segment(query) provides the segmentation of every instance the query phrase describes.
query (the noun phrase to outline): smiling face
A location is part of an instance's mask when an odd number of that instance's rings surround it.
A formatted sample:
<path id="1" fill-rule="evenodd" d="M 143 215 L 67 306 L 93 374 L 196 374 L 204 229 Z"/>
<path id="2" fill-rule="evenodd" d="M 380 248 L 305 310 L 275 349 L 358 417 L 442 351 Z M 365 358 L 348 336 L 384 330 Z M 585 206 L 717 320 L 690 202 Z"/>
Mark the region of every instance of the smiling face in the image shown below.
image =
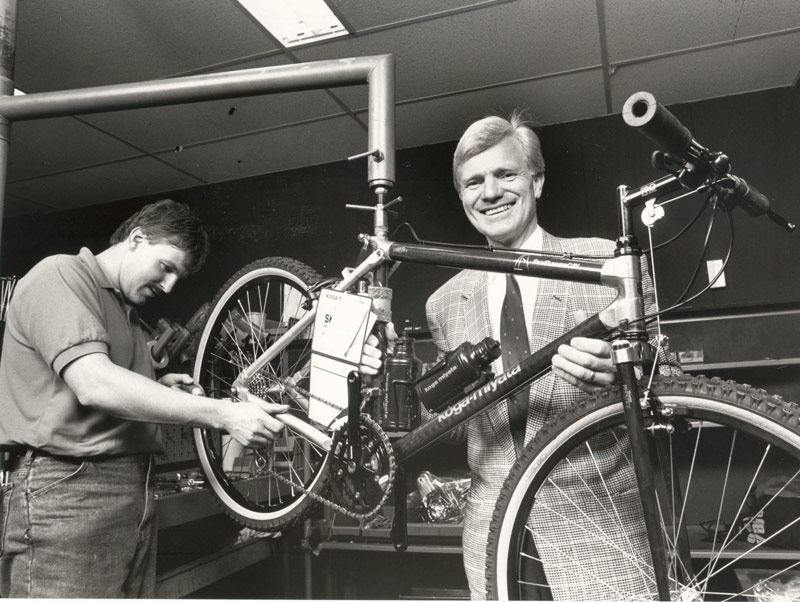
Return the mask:
<path id="1" fill-rule="evenodd" d="M 541 194 L 544 180 L 543 174 L 533 174 L 526 162 L 520 144 L 514 139 L 509 137 L 464 162 L 461 167 L 458 179 L 460 184 L 459 193 L 465 213 L 472 224 L 493 246 L 520 247 L 537 226 L 536 201 Z"/>
<path id="2" fill-rule="evenodd" d="M 123 296 L 133 305 L 140 305 L 152 298 L 171 292 L 178 280 L 187 274 L 187 259 L 185 251 L 165 241 L 153 242 L 138 228 L 132 231 L 125 242 L 127 252 L 120 266 L 118 286 Z"/>

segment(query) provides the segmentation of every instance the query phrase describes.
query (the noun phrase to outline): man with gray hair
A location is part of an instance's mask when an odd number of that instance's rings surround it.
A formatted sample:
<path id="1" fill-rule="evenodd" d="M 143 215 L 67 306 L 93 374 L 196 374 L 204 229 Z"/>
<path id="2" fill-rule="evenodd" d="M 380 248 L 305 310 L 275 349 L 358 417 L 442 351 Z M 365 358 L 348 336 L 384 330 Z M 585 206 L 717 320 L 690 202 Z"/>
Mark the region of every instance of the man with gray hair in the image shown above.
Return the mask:
<path id="1" fill-rule="evenodd" d="M 490 522 L 502 486 L 518 456 L 544 424 L 584 395 L 612 384 L 616 378 L 609 342 L 576 336 L 568 345 L 562 345 L 552 360 L 552 371 L 507 400 L 472 418 L 465 428 L 471 481 L 463 528 L 464 563 L 473 599 L 486 599 L 486 552 Z M 489 336 L 501 342 L 502 357 L 492 366 L 496 374 L 502 372 L 574 327 L 579 322 L 609 305 L 616 291 L 598 285 L 463 270 L 438 289 L 429 299 L 425 307 L 430 330 L 441 355 L 467 341 L 474 344 Z M 461 137 L 454 154 L 453 179 L 467 218 L 493 247 L 608 257 L 614 253 L 613 241 L 595 238 L 562 239 L 545 232 L 537 221 L 537 204 L 545 182 L 545 167 L 538 135 L 518 111 L 507 120 L 493 115 L 472 123 Z M 614 496 L 622 528 L 596 501 L 579 510 L 546 488 L 539 496 L 547 497 L 548 510 L 535 510 L 529 521 L 540 566 L 532 581 L 540 583 L 542 566 L 549 588 L 540 588 L 539 595 L 556 599 L 620 599 L 647 596 L 654 583 L 651 570 L 631 567 L 630 554 L 649 560 L 650 556 L 633 470 L 626 469 L 616 474 Z M 600 524 L 611 533 L 617 533 L 619 542 L 599 542 L 590 534 L 597 527 L 579 528 L 592 523 Z M 373 337 L 362 361 L 364 371 L 381 365 Z M 644 293 L 648 308 L 654 305 L 653 285 L 645 272 Z M 570 477 L 558 486 L 579 488 L 578 477 Z M 587 573 L 595 576 L 590 582 L 579 578 Z M 621 453 L 615 445 L 609 454 Z"/>

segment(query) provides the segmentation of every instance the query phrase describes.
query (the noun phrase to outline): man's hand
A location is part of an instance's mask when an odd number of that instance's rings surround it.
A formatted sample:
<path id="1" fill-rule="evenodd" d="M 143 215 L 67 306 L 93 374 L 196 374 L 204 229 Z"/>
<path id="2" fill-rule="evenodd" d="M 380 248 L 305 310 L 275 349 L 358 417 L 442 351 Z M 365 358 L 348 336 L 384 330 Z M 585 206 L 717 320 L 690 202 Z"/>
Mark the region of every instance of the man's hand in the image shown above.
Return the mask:
<path id="1" fill-rule="evenodd" d="M 553 372 L 567 382 L 588 393 L 596 391 L 614 383 L 616 379 L 616 371 L 611 358 L 611 345 L 606 341 L 581 337 L 576 337 L 571 340 L 569 345 L 561 345 L 552 361 Z M 578 311 L 576 315 L 576 322 L 582 322 L 586 317 L 585 312 Z"/>
<path id="2" fill-rule="evenodd" d="M 238 442 L 248 448 L 263 448 L 270 441 L 277 439 L 284 427 L 283 423 L 272 416 L 289 411 L 289 406 L 270 403 L 257 399 L 250 399 L 249 401 L 235 402 L 228 403 L 223 414 L 224 429 Z"/>
<path id="3" fill-rule="evenodd" d="M 359 368 L 360 374 L 369 375 L 374 375 L 378 373 L 383 361 L 383 354 L 378 347 L 379 343 L 378 338 L 372 333 L 366 340 L 362 350 L 361 362 Z M 387 353 L 392 354 L 398 336 L 392 322 L 387 322 L 385 329 L 385 333 L 387 341 Z"/>
<path id="4" fill-rule="evenodd" d="M 596 391 L 614 383 L 616 376 L 616 371 L 611 359 L 611 345 L 606 341 L 581 337 L 571 339 L 570 345 L 561 345 L 552 360 L 553 372 L 567 382 L 588 393 Z"/>
<path id="5" fill-rule="evenodd" d="M 165 386 L 185 391 L 195 395 L 203 395 L 203 389 L 199 385 L 195 384 L 193 378 L 188 374 L 169 373 L 164 375 L 158 379 L 159 383 Z"/>

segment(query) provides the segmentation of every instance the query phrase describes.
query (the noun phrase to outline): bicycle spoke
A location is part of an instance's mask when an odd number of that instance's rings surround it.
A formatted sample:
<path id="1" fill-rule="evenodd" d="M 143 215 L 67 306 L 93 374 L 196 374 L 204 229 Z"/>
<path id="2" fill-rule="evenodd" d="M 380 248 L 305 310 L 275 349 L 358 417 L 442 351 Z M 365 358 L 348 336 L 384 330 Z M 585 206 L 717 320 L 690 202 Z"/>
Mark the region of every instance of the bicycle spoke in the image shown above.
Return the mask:
<path id="1" fill-rule="evenodd" d="M 287 386 L 291 378 L 307 378 L 311 327 L 302 332 L 266 362 L 258 372 L 249 373 L 250 366 L 268 350 L 272 343 L 307 313 L 306 282 L 320 279 L 309 268 L 291 260 L 278 258 L 274 260 L 260 260 L 234 276 L 215 301 L 201 340 L 195 372 L 198 382 L 214 397 L 228 397 L 233 386 L 244 387 L 253 395 L 267 401 L 289 405 L 293 416 L 308 420 L 308 402 Z M 199 455 L 210 483 L 233 517 L 255 528 L 271 528 L 296 519 L 315 502 L 307 496 L 308 489 L 326 486 L 325 472 L 327 453 L 317 445 L 306 441 L 299 432 L 286 427 L 279 439 L 257 451 L 245 449 L 231 440 L 226 433 L 208 431 L 206 435 L 196 433 Z M 240 382 L 240 375 L 247 370 L 247 382 Z"/>
<path id="2" fill-rule="evenodd" d="M 668 411 L 668 428 L 652 428 L 654 438 L 669 434 L 656 449 L 661 469 L 656 472 L 656 511 L 667 550 L 669 587 L 674 600 L 747 599 L 785 574 L 785 566 L 752 574 L 753 561 L 764 558 L 764 551 L 800 525 L 800 517 L 791 516 L 772 528 L 759 541 L 743 542 L 741 537 L 759 511 L 766 516 L 777 497 L 800 478 L 800 432 L 794 425 L 800 421 L 800 408 L 762 392 L 750 397 L 751 388 L 724 381 L 685 376 L 672 379 L 654 379 L 653 393 Z M 490 590 L 502 598 L 523 599 L 533 594 L 526 588 L 521 566 L 529 562 L 521 538 L 515 531 L 523 517 L 544 516 L 542 526 L 534 522 L 538 551 L 552 595 L 564 595 L 565 590 L 575 597 L 636 599 L 655 596 L 648 541 L 631 525 L 642 519 L 628 512 L 627 500 L 616 492 L 627 491 L 623 474 L 631 474 L 629 450 L 619 451 L 597 443 L 622 441 L 617 429 L 625 423 L 620 394 L 613 390 L 589 398 L 544 427 L 519 459 L 501 493 L 490 534 L 489 551 L 496 564 L 489 564 Z M 793 474 L 787 483 L 784 477 L 755 508 L 746 505 L 757 485 L 773 474 Z M 699 529 L 705 512 L 711 513 L 707 547 L 688 535 Z M 758 588 L 750 584 L 764 581 Z"/>
<path id="3" fill-rule="evenodd" d="M 575 567 L 579 567 L 583 573 L 587 571 L 586 567 L 579 562 L 571 555 L 562 548 L 551 542 L 547 545 L 562 557 L 566 559 L 569 565 Z M 624 592 L 605 580 L 599 575 L 591 571 L 588 571 L 586 576 L 591 577 L 599 583 L 605 586 L 611 590 L 621 598 L 624 597 Z M 555 513 L 558 516 L 574 526 L 579 526 L 564 517 Z"/>

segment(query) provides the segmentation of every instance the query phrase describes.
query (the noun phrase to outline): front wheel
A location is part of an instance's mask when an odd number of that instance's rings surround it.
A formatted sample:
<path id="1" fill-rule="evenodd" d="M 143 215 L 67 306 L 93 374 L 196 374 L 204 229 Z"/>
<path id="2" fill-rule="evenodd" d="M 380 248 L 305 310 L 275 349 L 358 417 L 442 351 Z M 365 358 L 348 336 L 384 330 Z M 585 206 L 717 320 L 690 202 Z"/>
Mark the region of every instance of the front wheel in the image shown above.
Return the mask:
<path id="1" fill-rule="evenodd" d="M 672 600 L 754 600 L 781 590 L 800 564 L 799 555 L 784 548 L 800 531 L 797 512 L 779 520 L 777 508 L 800 492 L 800 407 L 750 387 L 714 378 L 681 376 L 656 378 L 651 386 L 658 412 L 643 407 L 656 480 L 657 509 L 668 563 L 667 572 Z M 652 564 L 630 452 L 619 389 L 611 388 L 584 399 L 541 430 L 512 469 L 500 495 L 491 524 L 487 552 L 487 584 L 490 598 L 515 600 L 534 599 L 651 600 L 657 598 Z"/>
<path id="2" fill-rule="evenodd" d="M 285 332 L 307 314 L 312 308 L 308 287 L 322 279 L 314 270 L 295 260 L 277 257 L 259 260 L 238 271 L 221 289 L 212 303 L 212 309 L 202 333 L 195 362 L 194 378 L 204 389 L 207 396 L 220 399 L 220 403 L 230 403 L 231 387 L 239 376 Z M 327 486 L 328 453 L 287 426 L 280 437 L 266 448 L 257 450 L 245 448 L 226 433 L 208 428 L 194 429 L 198 456 L 208 481 L 226 513 L 240 523 L 259 530 L 279 530 L 304 517 Z M 292 414 L 308 422 L 308 406 L 287 395 L 274 395 L 288 379 L 307 388 L 307 366 L 311 350 L 312 324 L 297 336 L 264 367 L 247 381 L 249 392 L 259 397 L 290 404 Z"/>

